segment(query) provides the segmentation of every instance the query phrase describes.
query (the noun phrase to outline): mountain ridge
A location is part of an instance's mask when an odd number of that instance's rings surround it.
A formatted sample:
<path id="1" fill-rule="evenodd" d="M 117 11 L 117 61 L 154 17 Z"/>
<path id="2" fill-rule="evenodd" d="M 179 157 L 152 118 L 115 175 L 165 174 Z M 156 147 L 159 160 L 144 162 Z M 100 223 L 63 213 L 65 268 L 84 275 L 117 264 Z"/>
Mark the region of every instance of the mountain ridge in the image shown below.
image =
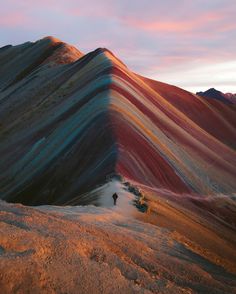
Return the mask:
<path id="1" fill-rule="evenodd" d="M 217 99 L 223 102 L 227 103 L 236 104 L 236 94 L 230 93 L 224 93 L 215 89 L 216 88 L 211 88 L 203 92 L 201 91 L 196 93 L 197 95 L 208 98 L 212 98 Z"/>

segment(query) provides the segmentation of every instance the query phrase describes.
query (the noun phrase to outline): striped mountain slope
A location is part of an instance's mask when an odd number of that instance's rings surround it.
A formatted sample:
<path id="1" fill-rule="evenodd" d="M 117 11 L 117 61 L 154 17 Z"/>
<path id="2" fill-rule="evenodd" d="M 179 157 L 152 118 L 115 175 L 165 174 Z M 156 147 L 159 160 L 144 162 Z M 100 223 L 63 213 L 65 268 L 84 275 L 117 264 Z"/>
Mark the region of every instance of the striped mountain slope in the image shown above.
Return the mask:
<path id="1" fill-rule="evenodd" d="M 132 72 L 117 58 L 109 50 L 101 48 L 84 55 L 75 48 L 53 38 L 45 38 L 34 43 L 27 43 L 17 46 L 6 46 L 0 50 L 0 197 L 8 201 L 30 204 L 63 204 L 76 198 L 76 204 L 80 204 L 79 196 L 101 184 L 112 174 L 119 175 L 128 180 L 152 187 L 162 188 L 178 193 L 209 194 L 219 193 L 232 194 L 236 189 L 236 151 L 236 106 L 198 96 L 173 86 L 145 78 Z"/>

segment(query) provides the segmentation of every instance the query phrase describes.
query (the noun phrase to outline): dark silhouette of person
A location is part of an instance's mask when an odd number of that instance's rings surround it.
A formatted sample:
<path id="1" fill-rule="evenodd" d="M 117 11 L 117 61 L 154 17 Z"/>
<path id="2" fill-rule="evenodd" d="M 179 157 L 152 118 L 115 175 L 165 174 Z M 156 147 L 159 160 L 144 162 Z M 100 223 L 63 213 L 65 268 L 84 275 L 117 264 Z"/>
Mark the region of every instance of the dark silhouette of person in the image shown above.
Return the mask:
<path id="1" fill-rule="evenodd" d="M 114 203 L 115 206 L 117 201 L 118 196 L 117 193 L 114 193 L 112 196 Z"/>

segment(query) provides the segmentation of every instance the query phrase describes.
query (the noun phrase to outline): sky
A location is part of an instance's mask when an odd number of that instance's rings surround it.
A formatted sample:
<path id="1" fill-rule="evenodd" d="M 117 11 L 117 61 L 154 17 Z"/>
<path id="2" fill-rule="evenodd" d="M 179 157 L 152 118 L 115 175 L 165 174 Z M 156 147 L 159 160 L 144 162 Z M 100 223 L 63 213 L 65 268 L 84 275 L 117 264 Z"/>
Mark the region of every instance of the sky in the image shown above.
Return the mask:
<path id="1" fill-rule="evenodd" d="M 9 44 L 13 45 L 36 40 L 49 35 L 76 46 L 80 51 L 87 53 L 99 47 L 106 47 L 125 63 L 131 70 L 150 78 L 176 85 L 193 92 L 204 90 L 213 87 L 224 92 L 236 92 L 236 0 L 88 0 L 0 0 L 0 47 Z"/>

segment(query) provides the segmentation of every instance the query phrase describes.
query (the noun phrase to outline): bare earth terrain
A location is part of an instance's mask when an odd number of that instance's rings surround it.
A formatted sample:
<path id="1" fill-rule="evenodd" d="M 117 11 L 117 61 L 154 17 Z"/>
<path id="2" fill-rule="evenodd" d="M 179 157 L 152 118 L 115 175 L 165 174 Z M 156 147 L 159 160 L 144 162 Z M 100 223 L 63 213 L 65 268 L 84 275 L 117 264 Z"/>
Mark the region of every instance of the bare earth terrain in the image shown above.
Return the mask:
<path id="1" fill-rule="evenodd" d="M 207 217 L 198 212 L 198 217 L 194 212 L 194 205 L 191 214 L 188 207 L 178 208 L 177 201 L 154 197 L 158 200 L 154 203 L 150 199 L 152 193 L 146 192 L 151 210 L 147 213 L 138 212 L 132 204 L 132 194 L 128 192 L 118 183 L 109 183 L 93 192 L 103 195 L 103 208 L 91 205 L 87 206 L 64 207 L 50 206 L 28 207 L 18 204 L 0 203 L 0 287 L 5 294 L 12 293 L 123 293 L 235 293 L 236 288 L 235 245 L 235 228 L 224 225 L 212 216 L 211 222 L 207 222 Z M 117 206 L 113 206 L 110 194 L 113 190 L 120 191 Z"/>

